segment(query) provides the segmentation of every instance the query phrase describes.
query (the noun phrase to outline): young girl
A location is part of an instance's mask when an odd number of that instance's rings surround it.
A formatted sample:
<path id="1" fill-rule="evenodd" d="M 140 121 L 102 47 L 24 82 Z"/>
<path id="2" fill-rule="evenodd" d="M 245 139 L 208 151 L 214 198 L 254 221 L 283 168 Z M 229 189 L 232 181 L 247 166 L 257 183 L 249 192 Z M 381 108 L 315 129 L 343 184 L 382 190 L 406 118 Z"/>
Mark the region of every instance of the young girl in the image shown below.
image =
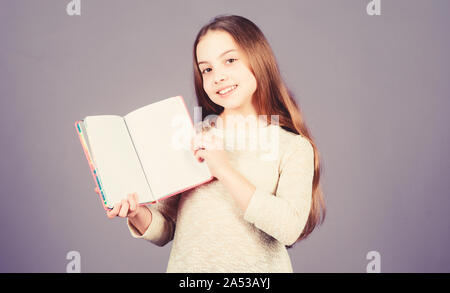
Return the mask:
<path id="1" fill-rule="evenodd" d="M 270 273 L 293 272 L 291 262 L 286 248 L 307 237 L 325 218 L 325 207 L 319 182 L 320 174 L 319 153 L 304 122 L 295 100 L 282 81 L 275 58 L 266 39 L 257 26 L 246 18 L 234 15 L 217 17 L 203 27 L 197 35 L 193 49 L 195 88 L 199 105 L 202 110 L 202 119 L 216 115 L 217 119 L 210 130 L 197 134 L 192 141 L 192 151 L 199 162 L 206 163 L 215 179 L 207 183 L 149 206 L 137 206 L 138 194 L 131 194 L 107 213 L 108 218 L 127 217 L 127 224 L 133 237 L 145 239 L 161 247 L 174 240 L 166 272 L 247 272 Z M 277 133 L 276 137 L 271 136 L 267 141 L 276 154 L 264 159 L 262 148 L 226 149 L 224 145 L 230 146 L 230 135 L 242 120 L 234 119 L 237 115 L 245 118 L 243 136 L 245 141 L 251 142 L 257 134 Z M 263 119 L 258 118 L 258 128 L 250 127 L 249 118 L 269 117 L 267 124 L 262 123 Z"/>

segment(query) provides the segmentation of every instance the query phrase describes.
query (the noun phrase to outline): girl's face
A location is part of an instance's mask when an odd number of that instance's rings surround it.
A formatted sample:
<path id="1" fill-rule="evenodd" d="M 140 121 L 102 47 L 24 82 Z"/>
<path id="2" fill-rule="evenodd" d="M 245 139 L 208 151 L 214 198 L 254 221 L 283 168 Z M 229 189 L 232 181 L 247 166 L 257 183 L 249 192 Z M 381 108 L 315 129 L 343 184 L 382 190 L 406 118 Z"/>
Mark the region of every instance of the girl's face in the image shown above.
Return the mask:
<path id="1" fill-rule="evenodd" d="M 224 112 L 235 114 L 249 115 L 256 113 L 252 104 L 252 97 L 257 87 L 256 79 L 250 69 L 248 59 L 244 52 L 238 47 L 233 38 L 229 33 L 222 31 L 210 31 L 202 37 L 197 46 L 196 51 L 199 69 L 201 73 L 203 81 L 203 88 L 213 102 L 225 108 Z M 231 88 L 231 91 L 225 92 Z"/>

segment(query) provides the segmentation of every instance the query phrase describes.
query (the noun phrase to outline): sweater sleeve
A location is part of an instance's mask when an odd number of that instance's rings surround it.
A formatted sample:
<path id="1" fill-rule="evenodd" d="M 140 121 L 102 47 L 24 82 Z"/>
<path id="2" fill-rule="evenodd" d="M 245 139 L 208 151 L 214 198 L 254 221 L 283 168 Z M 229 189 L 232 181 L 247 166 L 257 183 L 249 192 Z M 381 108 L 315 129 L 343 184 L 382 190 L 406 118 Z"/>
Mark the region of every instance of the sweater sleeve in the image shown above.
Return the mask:
<path id="1" fill-rule="evenodd" d="M 144 239 L 158 246 L 163 246 L 173 239 L 175 230 L 178 206 L 179 199 L 182 193 L 181 193 L 159 201 L 153 205 L 144 206 L 152 212 L 152 220 L 147 230 L 141 235 L 139 231 L 132 225 L 127 217 L 127 225 L 133 238 Z"/>
<path id="2" fill-rule="evenodd" d="M 279 241 L 285 245 L 292 245 L 297 240 L 304 228 L 308 219 L 311 206 L 312 196 L 312 184 L 314 172 L 314 153 L 313 148 L 309 141 L 298 134 L 294 141 L 290 146 L 281 160 L 278 183 L 275 194 L 257 187 L 244 214 L 244 219 L 253 224 L 258 228 Z"/>

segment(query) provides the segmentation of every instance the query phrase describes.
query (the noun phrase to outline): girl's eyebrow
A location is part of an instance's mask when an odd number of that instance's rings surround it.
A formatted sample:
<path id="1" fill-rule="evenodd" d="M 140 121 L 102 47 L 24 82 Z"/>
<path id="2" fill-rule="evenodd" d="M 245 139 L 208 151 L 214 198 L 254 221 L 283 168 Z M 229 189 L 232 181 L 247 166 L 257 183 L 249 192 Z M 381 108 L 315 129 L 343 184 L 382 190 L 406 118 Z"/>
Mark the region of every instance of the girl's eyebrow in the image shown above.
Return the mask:
<path id="1" fill-rule="evenodd" d="M 228 50 L 219 55 L 219 58 L 228 53 L 232 51 L 238 51 L 234 49 L 230 49 L 232 50 Z M 198 65 L 205 63 L 209 63 L 206 61 L 202 61 L 198 62 Z"/>

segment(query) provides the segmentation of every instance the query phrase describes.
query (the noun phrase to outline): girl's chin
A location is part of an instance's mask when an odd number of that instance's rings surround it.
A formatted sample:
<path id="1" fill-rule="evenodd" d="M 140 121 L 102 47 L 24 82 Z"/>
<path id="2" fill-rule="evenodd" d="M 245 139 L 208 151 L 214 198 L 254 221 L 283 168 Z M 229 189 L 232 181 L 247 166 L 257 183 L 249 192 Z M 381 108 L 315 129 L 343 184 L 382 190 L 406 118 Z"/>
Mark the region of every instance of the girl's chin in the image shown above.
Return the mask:
<path id="1" fill-rule="evenodd" d="M 213 102 L 225 108 L 235 108 L 241 106 L 238 104 L 241 104 L 238 96 L 231 96 L 228 98 L 216 98 L 215 102 L 214 100 Z"/>
<path id="2" fill-rule="evenodd" d="M 233 109 L 240 108 L 241 104 L 237 99 L 235 100 L 231 101 L 220 101 L 219 105 L 227 109 Z"/>

